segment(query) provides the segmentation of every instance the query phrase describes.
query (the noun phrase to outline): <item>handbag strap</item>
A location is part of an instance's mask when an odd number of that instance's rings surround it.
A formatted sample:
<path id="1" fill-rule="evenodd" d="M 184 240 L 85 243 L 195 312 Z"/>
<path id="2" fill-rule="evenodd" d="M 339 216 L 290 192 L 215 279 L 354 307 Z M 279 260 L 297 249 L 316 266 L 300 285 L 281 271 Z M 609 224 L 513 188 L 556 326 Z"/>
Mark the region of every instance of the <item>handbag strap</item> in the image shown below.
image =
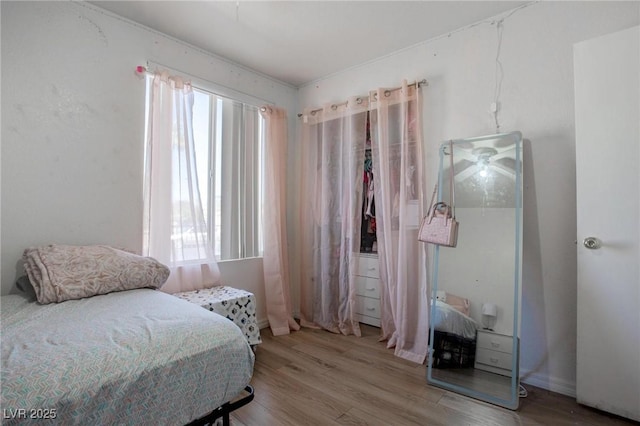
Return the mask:
<path id="1" fill-rule="evenodd" d="M 454 171 L 453 148 L 453 140 L 449 140 L 450 150 L 450 155 L 449 153 L 450 159 L 450 197 L 452 212 L 452 216 L 455 220 L 456 215 L 455 214 L 455 194 L 454 175 Z"/>
<path id="2" fill-rule="evenodd" d="M 450 192 L 450 196 L 452 216 L 455 220 L 455 196 L 454 173 L 453 150 L 453 142 L 454 141 L 450 140 Z M 429 209 L 427 212 L 427 216 L 431 215 L 431 210 L 436 208 L 434 202 L 436 195 L 438 187 L 438 183 L 436 183 L 432 194 L 431 201 L 429 205 Z"/>
<path id="3" fill-rule="evenodd" d="M 436 195 L 438 187 L 438 183 L 437 182 L 434 186 L 433 195 L 432 193 L 431 201 L 429 205 L 429 208 L 427 212 L 427 216 L 429 216 L 431 214 L 431 210 L 435 208 L 434 200 L 435 200 Z"/>

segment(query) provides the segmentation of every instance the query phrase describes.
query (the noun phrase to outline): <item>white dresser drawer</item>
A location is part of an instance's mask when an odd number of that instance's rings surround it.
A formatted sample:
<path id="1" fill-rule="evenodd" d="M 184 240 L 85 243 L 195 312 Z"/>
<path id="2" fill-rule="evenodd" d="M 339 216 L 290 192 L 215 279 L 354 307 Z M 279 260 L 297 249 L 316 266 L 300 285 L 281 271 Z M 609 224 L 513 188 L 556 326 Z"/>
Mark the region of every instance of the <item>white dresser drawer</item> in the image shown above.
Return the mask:
<path id="1" fill-rule="evenodd" d="M 380 293 L 379 280 L 376 278 L 367 277 L 363 276 L 355 276 L 356 286 L 356 294 L 362 296 L 368 297 L 376 299 L 380 299 Z"/>
<path id="2" fill-rule="evenodd" d="M 511 367 L 512 359 L 512 355 L 507 353 L 489 350 L 482 348 L 476 349 L 475 365 L 473 366 L 477 369 L 511 377 L 512 375 Z"/>
<path id="3" fill-rule="evenodd" d="M 379 274 L 378 257 L 374 256 L 357 255 L 358 257 L 358 261 L 356 275 L 365 276 L 375 278 L 379 278 Z"/>
<path id="4" fill-rule="evenodd" d="M 477 341 L 476 345 L 478 349 L 482 348 L 494 351 L 497 351 L 509 354 L 513 353 L 513 340 L 511 336 L 504 335 L 488 331 L 482 330 L 478 330 L 477 337 Z"/>
<path id="5" fill-rule="evenodd" d="M 381 320 L 378 318 L 371 317 L 364 315 L 359 314 L 355 314 L 355 318 L 358 322 L 366 324 L 377 327 L 381 327 Z"/>
<path id="6" fill-rule="evenodd" d="M 478 363 L 488 365 L 495 367 L 509 370 L 511 369 L 512 355 L 507 353 L 494 351 L 486 349 L 480 348 L 476 350 L 476 355 L 475 362 Z"/>
<path id="7" fill-rule="evenodd" d="M 378 258 L 377 255 L 355 253 L 357 270 L 355 278 L 356 296 L 355 317 L 359 322 L 378 327 L 380 327 L 381 310 L 380 303 L 380 288 Z"/>
<path id="8" fill-rule="evenodd" d="M 363 315 L 374 318 L 380 319 L 381 315 L 380 310 L 380 303 L 379 299 L 375 299 L 367 297 L 361 296 L 356 296 L 356 309 L 355 313 Z"/>

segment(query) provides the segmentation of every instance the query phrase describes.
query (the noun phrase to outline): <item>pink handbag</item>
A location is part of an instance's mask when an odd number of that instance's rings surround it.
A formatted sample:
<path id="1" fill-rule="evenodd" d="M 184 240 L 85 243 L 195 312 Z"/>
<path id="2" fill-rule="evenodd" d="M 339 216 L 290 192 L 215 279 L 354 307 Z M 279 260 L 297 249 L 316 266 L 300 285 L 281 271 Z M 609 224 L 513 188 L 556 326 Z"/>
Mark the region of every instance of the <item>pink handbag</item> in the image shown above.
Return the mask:
<path id="1" fill-rule="evenodd" d="M 426 216 L 423 219 L 418 236 L 419 241 L 435 244 L 443 246 L 454 247 L 457 245 L 458 223 L 455 217 L 455 192 L 454 177 L 453 154 L 453 144 L 450 140 L 450 182 L 451 206 L 442 201 L 434 203 L 435 196 L 437 191 L 438 183 L 434 188 L 429 209 Z"/>

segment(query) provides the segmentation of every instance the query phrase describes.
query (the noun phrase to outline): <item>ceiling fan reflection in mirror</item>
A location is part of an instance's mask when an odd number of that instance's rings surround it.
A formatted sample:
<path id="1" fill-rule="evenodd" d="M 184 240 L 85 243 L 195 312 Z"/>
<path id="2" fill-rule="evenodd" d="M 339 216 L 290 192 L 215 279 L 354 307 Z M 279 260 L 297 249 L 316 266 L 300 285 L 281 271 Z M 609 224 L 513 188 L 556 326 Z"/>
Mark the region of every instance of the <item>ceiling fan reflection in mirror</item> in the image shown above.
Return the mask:
<path id="1" fill-rule="evenodd" d="M 513 163 L 514 152 L 511 146 L 502 150 L 492 147 L 479 147 L 469 150 L 461 149 L 456 152 L 455 156 L 459 162 L 468 165 L 460 170 L 456 170 L 455 179 L 458 182 L 462 182 L 473 176 L 480 178 L 486 178 L 490 176 L 494 173 L 502 175 L 515 181 L 515 172 L 514 168 L 509 166 Z"/>

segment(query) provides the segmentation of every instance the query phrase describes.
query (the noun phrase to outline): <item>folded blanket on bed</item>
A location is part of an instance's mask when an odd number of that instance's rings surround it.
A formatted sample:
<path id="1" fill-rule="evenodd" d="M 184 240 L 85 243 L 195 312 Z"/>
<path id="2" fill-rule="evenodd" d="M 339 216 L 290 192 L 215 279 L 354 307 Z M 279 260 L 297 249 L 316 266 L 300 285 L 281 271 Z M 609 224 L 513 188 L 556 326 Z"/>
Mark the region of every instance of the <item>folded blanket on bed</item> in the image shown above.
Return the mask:
<path id="1" fill-rule="evenodd" d="M 125 251 L 102 245 L 86 246 L 48 245 L 29 248 L 24 251 L 23 258 L 25 270 L 35 291 L 38 302 L 43 304 L 81 298 L 118 291 L 140 288 L 158 288 L 168 279 L 170 271 L 167 267 L 152 258 L 139 256 Z"/>

